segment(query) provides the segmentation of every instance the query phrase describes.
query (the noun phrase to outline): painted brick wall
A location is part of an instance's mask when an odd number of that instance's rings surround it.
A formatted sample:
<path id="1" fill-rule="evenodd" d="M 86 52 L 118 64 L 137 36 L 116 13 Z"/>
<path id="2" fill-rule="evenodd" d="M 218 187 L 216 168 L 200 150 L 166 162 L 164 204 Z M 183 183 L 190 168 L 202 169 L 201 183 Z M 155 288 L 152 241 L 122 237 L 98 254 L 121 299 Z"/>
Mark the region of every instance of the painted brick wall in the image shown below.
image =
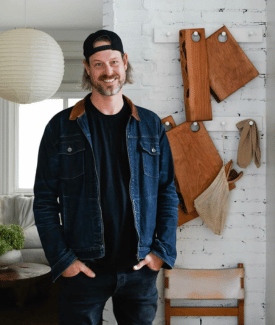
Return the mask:
<path id="1" fill-rule="evenodd" d="M 265 84 L 266 76 L 266 40 L 261 43 L 239 43 L 242 48 L 260 73 L 258 77 L 219 104 L 212 98 L 212 110 L 214 116 L 264 116 L 264 128 L 260 133 L 262 157 L 262 165 L 258 170 L 252 162 L 244 171 L 244 175 L 230 195 L 230 207 L 223 236 L 214 235 L 199 217 L 177 229 L 177 243 L 178 257 L 175 266 L 187 268 L 219 268 L 234 267 L 239 263 L 244 263 L 246 273 L 245 278 L 246 295 L 245 312 L 245 325 L 265 325 L 265 286 L 266 242 L 265 212 L 266 194 L 266 130 L 265 126 L 266 98 Z M 179 29 L 190 28 L 220 28 L 223 24 L 228 27 L 261 26 L 266 34 L 266 0 L 260 0 L 112 0 L 105 0 L 103 24 L 105 28 L 112 29 L 122 37 L 125 49 L 134 68 L 134 85 L 126 86 L 124 92 L 137 104 L 150 109 L 158 114 L 161 118 L 172 114 L 177 124 L 185 120 L 183 96 L 183 86 L 179 58 L 179 43 L 155 43 L 153 38 L 154 28 L 166 27 Z M 239 136 L 236 128 L 236 132 L 226 132 L 224 142 L 222 132 L 210 132 L 211 137 L 222 158 L 226 161 L 233 159 L 235 170 L 242 170 L 236 165 Z M 235 318 L 192 318 L 174 319 L 172 324 L 199 325 L 234 325 L 238 323 Z M 159 274 L 158 283 L 160 293 L 158 313 L 154 324 L 164 324 L 164 303 L 162 293 L 163 288 L 162 273 Z M 115 324 L 107 305 L 105 319 L 110 324 Z"/>

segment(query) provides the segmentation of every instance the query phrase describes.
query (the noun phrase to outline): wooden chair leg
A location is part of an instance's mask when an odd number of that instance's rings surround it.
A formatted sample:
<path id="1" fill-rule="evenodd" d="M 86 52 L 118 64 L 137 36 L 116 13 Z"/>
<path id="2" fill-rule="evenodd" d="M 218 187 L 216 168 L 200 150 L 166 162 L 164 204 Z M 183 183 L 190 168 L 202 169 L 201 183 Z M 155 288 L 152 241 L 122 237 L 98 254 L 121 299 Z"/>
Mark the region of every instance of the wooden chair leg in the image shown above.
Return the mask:
<path id="1" fill-rule="evenodd" d="M 238 325 L 244 325 L 244 299 L 240 299 L 238 302 L 239 313 L 238 314 Z M 241 288 L 244 288 L 244 278 L 241 278 Z M 243 263 L 239 263 L 238 266 L 239 268 L 243 268 Z"/>
<path id="2" fill-rule="evenodd" d="M 171 310 L 170 307 L 170 299 L 165 299 L 165 325 L 170 325 L 171 316 L 170 311 Z"/>
<path id="3" fill-rule="evenodd" d="M 238 325 L 244 325 L 244 299 L 240 299 L 238 303 L 239 312 L 238 315 Z"/>

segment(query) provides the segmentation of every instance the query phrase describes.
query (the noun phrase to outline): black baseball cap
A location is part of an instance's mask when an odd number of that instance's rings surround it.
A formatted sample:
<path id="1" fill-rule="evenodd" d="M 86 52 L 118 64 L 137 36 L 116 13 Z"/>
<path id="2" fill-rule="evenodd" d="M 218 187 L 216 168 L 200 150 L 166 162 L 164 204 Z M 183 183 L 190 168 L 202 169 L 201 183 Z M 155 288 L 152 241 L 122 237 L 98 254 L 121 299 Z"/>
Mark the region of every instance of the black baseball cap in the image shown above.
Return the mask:
<path id="1" fill-rule="evenodd" d="M 100 30 L 96 32 L 89 35 L 84 42 L 83 47 L 83 53 L 85 57 L 87 62 L 88 62 L 90 56 L 97 52 L 106 50 L 110 49 L 119 51 L 123 54 L 124 53 L 123 46 L 122 42 L 119 36 L 115 33 L 111 31 L 105 30 Z M 111 44 L 106 45 L 97 47 L 94 47 L 94 43 L 101 37 L 107 37 L 110 41 Z"/>

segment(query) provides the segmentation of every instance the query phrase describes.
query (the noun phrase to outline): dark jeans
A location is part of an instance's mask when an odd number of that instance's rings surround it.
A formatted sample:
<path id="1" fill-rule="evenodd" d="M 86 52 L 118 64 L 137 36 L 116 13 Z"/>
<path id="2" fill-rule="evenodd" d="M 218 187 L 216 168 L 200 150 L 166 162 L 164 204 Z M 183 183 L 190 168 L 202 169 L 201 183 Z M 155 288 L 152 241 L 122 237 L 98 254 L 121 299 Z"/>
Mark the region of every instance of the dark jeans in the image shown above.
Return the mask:
<path id="1" fill-rule="evenodd" d="M 114 314 L 117 321 L 118 325 L 151 325 L 155 317 L 157 306 L 158 294 L 156 286 L 156 282 L 158 271 L 153 271 L 146 266 L 137 271 L 131 269 L 115 270 L 104 272 L 95 270 L 96 278 L 89 278 L 82 272 L 74 277 L 69 278 L 61 277 L 60 284 L 59 311 L 60 325 L 100 325 L 102 321 L 102 314 L 106 301 L 112 296 Z"/>

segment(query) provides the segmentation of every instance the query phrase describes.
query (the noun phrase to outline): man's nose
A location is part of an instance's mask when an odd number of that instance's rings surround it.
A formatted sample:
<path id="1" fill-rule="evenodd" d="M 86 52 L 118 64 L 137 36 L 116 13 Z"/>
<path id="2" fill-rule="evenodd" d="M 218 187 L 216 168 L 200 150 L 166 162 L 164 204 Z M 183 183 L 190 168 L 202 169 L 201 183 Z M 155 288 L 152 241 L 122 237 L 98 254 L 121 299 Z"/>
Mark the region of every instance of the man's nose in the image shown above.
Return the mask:
<path id="1" fill-rule="evenodd" d="M 105 65 L 105 74 L 109 76 L 111 76 L 113 73 L 113 68 L 109 65 Z"/>

